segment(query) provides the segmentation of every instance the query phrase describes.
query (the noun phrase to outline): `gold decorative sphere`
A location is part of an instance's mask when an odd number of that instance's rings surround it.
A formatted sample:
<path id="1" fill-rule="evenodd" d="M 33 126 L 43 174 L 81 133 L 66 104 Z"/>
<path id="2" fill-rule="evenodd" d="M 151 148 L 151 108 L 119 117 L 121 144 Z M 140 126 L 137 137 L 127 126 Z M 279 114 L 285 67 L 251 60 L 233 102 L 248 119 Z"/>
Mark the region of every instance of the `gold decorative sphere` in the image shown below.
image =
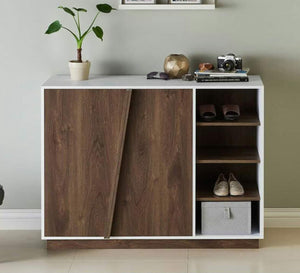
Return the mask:
<path id="1" fill-rule="evenodd" d="M 183 78 L 181 77 L 189 72 L 189 59 L 185 56 L 181 54 L 171 54 L 165 59 L 164 66 L 164 72 L 168 74 L 170 78 Z"/>

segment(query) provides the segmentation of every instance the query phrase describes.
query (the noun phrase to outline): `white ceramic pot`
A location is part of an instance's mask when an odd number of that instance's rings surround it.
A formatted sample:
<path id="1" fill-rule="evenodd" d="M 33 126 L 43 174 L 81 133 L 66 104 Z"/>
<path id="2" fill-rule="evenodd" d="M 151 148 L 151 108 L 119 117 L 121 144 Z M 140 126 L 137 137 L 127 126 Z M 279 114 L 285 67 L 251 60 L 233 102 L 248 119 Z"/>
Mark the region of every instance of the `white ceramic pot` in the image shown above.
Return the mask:
<path id="1" fill-rule="evenodd" d="M 89 61 L 83 62 L 82 63 L 74 61 L 70 61 L 69 63 L 69 67 L 71 76 L 71 79 L 75 81 L 79 81 L 88 80 L 91 63 Z"/>

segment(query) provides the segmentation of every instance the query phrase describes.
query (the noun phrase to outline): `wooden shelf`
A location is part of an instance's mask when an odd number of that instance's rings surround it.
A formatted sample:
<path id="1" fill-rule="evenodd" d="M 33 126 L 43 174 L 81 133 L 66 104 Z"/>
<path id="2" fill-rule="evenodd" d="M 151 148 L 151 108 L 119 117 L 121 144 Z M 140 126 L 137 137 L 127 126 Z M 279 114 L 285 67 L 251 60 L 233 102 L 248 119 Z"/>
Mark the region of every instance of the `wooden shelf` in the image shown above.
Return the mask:
<path id="1" fill-rule="evenodd" d="M 198 148 L 197 155 L 197 159 L 196 161 L 198 164 L 207 163 L 260 163 L 260 159 L 256 147 L 203 147 Z"/>
<path id="2" fill-rule="evenodd" d="M 207 127 L 212 126 L 260 126 L 260 122 L 257 116 L 253 115 L 248 115 L 244 116 L 241 116 L 238 120 L 234 121 L 218 120 L 213 121 L 211 122 L 199 121 L 197 122 L 197 126 Z"/>
<path id="3" fill-rule="evenodd" d="M 215 8 L 215 4 L 120 4 L 118 9 L 121 10 L 214 10 Z"/>
<path id="4" fill-rule="evenodd" d="M 209 202 L 210 201 L 216 202 L 220 201 L 228 201 L 232 202 L 237 201 L 260 201 L 260 197 L 258 189 L 256 183 L 242 183 L 243 187 L 244 187 L 245 193 L 243 196 L 227 196 L 223 197 L 215 196 L 213 193 L 213 187 L 215 186 L 210 184 L 210 187 L 202 188 L 201 188 L 197 191 L 197 195 L 196 200 L 199 201 Z"/>

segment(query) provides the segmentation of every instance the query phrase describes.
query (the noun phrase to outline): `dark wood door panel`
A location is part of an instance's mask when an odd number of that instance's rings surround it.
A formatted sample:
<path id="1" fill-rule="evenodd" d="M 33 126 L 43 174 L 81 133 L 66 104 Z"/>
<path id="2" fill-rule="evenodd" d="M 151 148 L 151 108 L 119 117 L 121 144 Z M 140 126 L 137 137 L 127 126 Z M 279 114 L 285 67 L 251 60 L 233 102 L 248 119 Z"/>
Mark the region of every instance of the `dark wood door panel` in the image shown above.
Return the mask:
<path id="1" fill-rule="evenodd" d="M 45 204 L 45 236 L 106 236 L 114 207 L 114 199 L 116 192 L 126 127 L 131 95 L 131 91 L 121 90 L 45 90 Z"/>
<path id="2" fill-rule="evenodd" d="M 192 235 L 192 90 L 135 90 L 132 95 L 126 134 L 124 150 L 112 229 L 112 236 L 179 236 Z"/>

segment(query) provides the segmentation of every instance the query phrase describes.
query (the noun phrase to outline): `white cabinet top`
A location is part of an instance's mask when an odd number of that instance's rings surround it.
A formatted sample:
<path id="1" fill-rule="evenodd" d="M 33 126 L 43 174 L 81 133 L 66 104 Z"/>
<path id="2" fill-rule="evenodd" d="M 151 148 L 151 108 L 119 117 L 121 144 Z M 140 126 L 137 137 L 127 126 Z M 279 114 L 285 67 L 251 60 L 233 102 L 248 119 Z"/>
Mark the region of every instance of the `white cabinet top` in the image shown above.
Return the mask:
<path id="1" fill-rule="evenodd" d="M 91 75 L 89 80 L 85 81 L 72 81 L 69 75 L 56 75 L 47 80 L 42 86 L 43 89 L 195 89 L 259 89 L 263 87 L 263 83 L 260 76 L 249 76 L 249 82 L 226 82 L 204 83 L 198 83 L 195 81 L 184 81 L 180 79 L 164 80 L 147 80 L 146 76 L 136 75 L 121 75 L 117 76 Z"/>

